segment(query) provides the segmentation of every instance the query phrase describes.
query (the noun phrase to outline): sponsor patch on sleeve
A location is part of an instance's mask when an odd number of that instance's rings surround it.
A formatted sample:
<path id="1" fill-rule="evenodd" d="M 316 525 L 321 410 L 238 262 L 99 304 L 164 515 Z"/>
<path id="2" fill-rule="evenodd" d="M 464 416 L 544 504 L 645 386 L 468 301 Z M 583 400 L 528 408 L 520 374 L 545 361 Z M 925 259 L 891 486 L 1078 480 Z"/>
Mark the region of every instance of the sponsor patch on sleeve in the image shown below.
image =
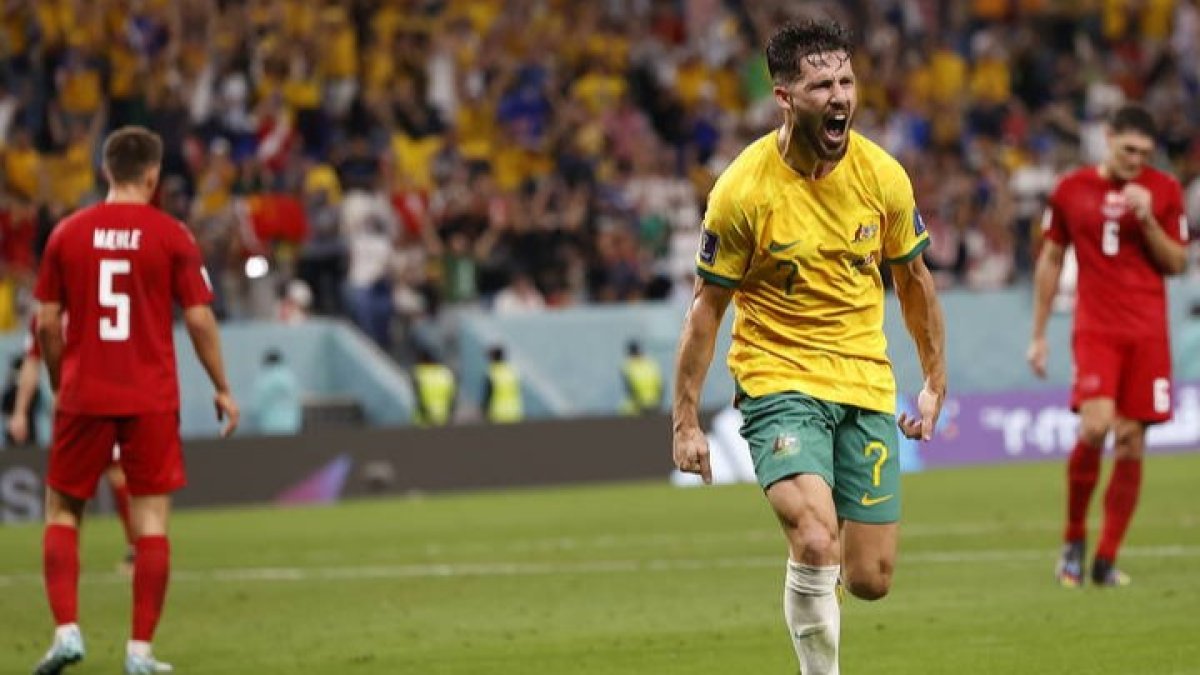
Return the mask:
<path id="1" fill-rule="evenodd" d="M 914 235 L 919 236 L 926 232 L 926 226 L 918 209 L 914 208 L 913 220 L 914 228 Z"/>
<path id="2" fill-rule="evenodd" d="M 716 255 L 719 247 L 719 235 L 705 228 L 702 233 L 699 252 L 699 259 L 704 263 L 708 265 L 713 265 L 716 259 Z"/>

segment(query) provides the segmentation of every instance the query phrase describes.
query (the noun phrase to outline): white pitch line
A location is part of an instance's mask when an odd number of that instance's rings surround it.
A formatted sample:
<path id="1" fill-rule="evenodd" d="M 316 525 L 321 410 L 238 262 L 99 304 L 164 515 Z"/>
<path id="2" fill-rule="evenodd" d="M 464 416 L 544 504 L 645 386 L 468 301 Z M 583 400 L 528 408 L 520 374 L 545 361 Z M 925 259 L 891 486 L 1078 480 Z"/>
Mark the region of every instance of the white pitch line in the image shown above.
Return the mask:
<path id="1" fill-rule="evenodd" d="M 462 541 L 426 544 L 421 550 L 429 556 L 442 556 L 453 552 L 478 551 L 522 553 L 617 548 L 639 545 L 668 546 L 672 545 L 689 546 L 735 542 L 782 542 L 781 535 L 777 529 L 752 529 L 736 531 L 693 533 L 645 533 L 639 534 L 617 533 L 594 534 L 582 537 L 559 537 L 509 540 L 500 544 Z M 1026 533 L 1059 532 L 1062 526 L 1061 521 L 1046 521 L 1019 522 L 1004 524 L 993 522 L 942 524 L 902 524 L 901 529 L 901 541 L 928 538 L 991 536 L 1000 533 Z M 1160 521 L 1139 520 L 1139 527 L 1162 525 L 1185 529 L 1195 527 L 1196 523 L 1188 519 L 1161 519 Z M 1098 529 L 1101 523 L 1098 519 L 1088 523 L 1092 529 Z"/>
<path id="2" fill-rule="evenodd" d="M 182 583 L 235 582 L 299 582 L 306 581 L 530 576 L 547 576 L 565 574 L 603 574 L 649 572 L 696 571 L 726 569 L 783 568 L 782 556 L 748 556 L 740 557 L 689 559 L 639 559 L 565 562 L 432 563 L 428 564 L 322 567 L 267 567 L 229 568 L 209 570 L 181 570 L 172 572 L 172 579 Z M 1004 550 L 952 551 L 929 551 L 901 554 L 900 563 L 953 564 L 976 562 L 1034 562 L 1052 560 L 1055 553 L 1042 549 L 1008 549 Z M 1121 557 L 1146 558 L 1200 558 L 1200 546 L 1166 546 L 1125 547 Z M 0 575 L 0 586 L 41 584 L 43 578 L 38 574 Z M 82 576 L 89 583 L 127 583 L 127 576 L 113 573 L 89 573 Z"/>

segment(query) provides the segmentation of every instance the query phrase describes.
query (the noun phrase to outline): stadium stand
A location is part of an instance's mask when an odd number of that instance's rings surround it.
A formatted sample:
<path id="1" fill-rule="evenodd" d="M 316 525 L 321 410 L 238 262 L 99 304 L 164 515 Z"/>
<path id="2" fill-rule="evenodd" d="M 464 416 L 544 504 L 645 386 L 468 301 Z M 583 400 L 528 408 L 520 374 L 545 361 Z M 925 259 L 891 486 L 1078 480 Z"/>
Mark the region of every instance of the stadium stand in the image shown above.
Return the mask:
<path id="1" fill-rule="evenodd" d="M 15 0 L 7 4 L 0 29 L 0 185 L 0 329 L 17 329 L 29 307 L 31 276 L 49 230 L 62 215 L 101 196 L 96 143 L 106 130 L 136 122 L 162 133 L 168 150 L 159 204 L 192 227 L 218 287 L 220 316 L 296 325 L 314 316 L 345 317 L 404 365 L 419 343 L 475 374 L 489 317 L 540 316 L 550 309 L 676 299 L 689 294 L 696 228 L 708 189 L 737 149 L 775 124 L 776 114 L 760 45 L 771 27 L 788 18 L 829 13 L 854 26 L 861 40 L 855 66 L 862 82 L 859 128 L 903 160 L 935 244 L 926 255 L 942 286 L 973 291 L 1004 289 L 1028 276 L 1043 199 L 1060 170 L 1097 157 L 1103 115 L 1127 96 L 1144 100 L 1163 122 L 1163 163 L 1184 179 L 1193 223 L 1200 222 L 1200 142 L 1194 140 L 1200 101 L 1200 11 L 1193 2 L 888 0 L 838 3 L 512 0 L 146 0 Z M 586 411 L 607 407 L 612 376 L 606 362 L 604 384 L 571 402 Z M 664 322 L 650 338 L 654 353 L 665 358 L 670 338 Z M 535 396 L 530 415 L 550 414 L 554 399 Z M 603 323 L 616 317 L 583 313 L 562 320 Z"/>

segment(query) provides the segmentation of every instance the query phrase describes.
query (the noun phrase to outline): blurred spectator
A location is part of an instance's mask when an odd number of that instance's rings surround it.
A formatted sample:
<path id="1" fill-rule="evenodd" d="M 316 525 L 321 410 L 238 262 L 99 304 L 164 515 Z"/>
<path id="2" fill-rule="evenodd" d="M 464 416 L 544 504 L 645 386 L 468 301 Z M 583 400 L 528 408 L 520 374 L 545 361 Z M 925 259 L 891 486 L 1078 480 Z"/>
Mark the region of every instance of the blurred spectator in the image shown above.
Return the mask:
<path id="1" fill-rule="evenodd" d="M 37 214 L 32 202 L 13 195 L 6 204 L 0 204 L 0 263 L 7 272 L 27 284 L 31 281 L 35 265 L 34 252 L 37 233 Z"/>
<path id="2" fill-rule="evenodd" d="M 330 166 L 322 164 L 309 169 L 304 182 L 304 206 L 309 224 L 309 238 L 301 245 L 298 261 L 298 274 L 308 285 L 314 294 L 314 310 L 326 314 L 337 314 L 342 307 L 340 286 L 345 274 L 347 255 L 346 245 L 340 230 L 340 210 L 341 190 L 337 175 Z"/>
<path id="3" fill-rule="evenodd" d="M 301 390 L 298 379 L 284 359 L 282 353 L 277 349 L 271 348 L 264 354 L 262 365 L 254 384 L 250 408 L 252 428 L 259 433 L 267 435 L 287 435 L 299 433 L 302 425 L 302 413 Z"/>
<path id="4" fill-rule="evenodd" d="M 300 279 L 292 279 L 285 284 L 281 290 L 280 296 L 275 316 L 277 321 L 286 325 L 297 325 L 305 322 L 309 317 L 313 300 L 312 293 L 307 283 Z"/>
<path id="5" fill-rule="evenodd" d="M 353 321 L 383 349 L 388 350 L 391 345 L 391 333 L 390 324 L 393 312 L 391 290 L 392 236 L 385 222 L 374 214 L 363 214 L 362 222 L 356 223 L 348 236 L 348 272 L 345 284 L 345 305 Z"/>
<path id="6" fill-rule="evenodd" d="M 524 417 L 523 395 L 520 374 L 507 360 L 504 347 L 497 345 L 488 349 L 489 364 L 480 400 L 486 421 L 494 423 L 513 423 L 521 421 Z"/>
<path id="7" fill-rule="evenodd" d="M 43 199 L 41 187 L 43 177 L 42 154 L 33 144 L 32 130 L 18 122 L 12 129 L 9 140 L 4 149 L 3 166 L 6 190 L 18 198 L 34 201 Z"/>
<path id="8" fill-rule="evenodd" d="M 621 373 L 626 396 L 621 408 L 622 414 L 640 414 L 659 410 L 662 404 L 663 382 L 661 370 L 657 362 L 643 354 L 641 344 L 635 340 L 631 340 L 627 346 L 626 358 Z"/>
<path id="9" fill-rule="evenodd" d="M 497 294 L 493 302 L 493 310 L 498 314 L 507 315 L 541 311 L 545 306 L 545 302 L 541 293 L 537 288 L 529 274 L 519 270 L 513 274 L 510 283 Z"/>
<path id="10" fill-rule="evenodd" d="M 97 197 L 96 144 L 106 129 L 141 122 L 161 133 L 165 141 L 163 205 L 191 226 L 204 254 L 222 316 L 270 318 L 279 284 L 298 277 L 311 288 L 313 314 L 349 314 L 377 340 L 388 343 L 387 324 L 435 317 L 443 308 L 492 303 L 502 311 L 526 280 L 509 278 L 522 269 L 548 309 L 578 302 L 632 302 L 687 294 L 698 225 L 709 188 L 741 148 L 779 123 L 761 46 L 781 21 L 831 14 L 853 26 L 860 39 L 854 65 L 861 82 L 857 127 L 899 157 L 913 179 L 918 203 L 935 238 L 928 255 L 941 285 L 988 289 L 1013 283 L 1029 275 L 1046 189 L 1062 170 L 1103 156 L 1103 117 L 1127 97 L 1145 100 L 1163 129 L 1161 158 L 1194 186 L 1200 101 L 1200 13 L 1194 0 L 1141 2 L 788 1 L 551 3 L 535 2 L 298 2 L 294 0 L 139 2 L 116 0 L 62 3 L 11 0 L 5 16 L 5 66 L 0 73 L 0 223 L 6 266 L 0 288 L 0 316 L 29 288 L 28 266 L 55 221 Z M 36 213 L 36 236 L 28 237 L 29 213 Z M 249 259 L 261 278 L 246 275 Z"/>
<path id="11" fill-rule="evenodd" d="M 448 424 L 453 417 L 457 396 L 457 383 L 453 372 L 449 367 L 442 363 L 427 349 L 421 349 L 412 375 L 417 398 L 416 423 L 423 426 L 442 426 Z"/>

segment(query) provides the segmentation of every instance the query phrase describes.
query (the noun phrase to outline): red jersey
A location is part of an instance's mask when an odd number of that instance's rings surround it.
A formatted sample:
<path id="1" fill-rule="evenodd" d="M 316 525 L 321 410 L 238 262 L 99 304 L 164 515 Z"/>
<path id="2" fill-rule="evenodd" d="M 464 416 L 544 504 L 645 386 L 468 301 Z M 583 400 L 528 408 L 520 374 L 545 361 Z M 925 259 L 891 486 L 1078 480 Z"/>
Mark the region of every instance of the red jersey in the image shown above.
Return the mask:
<path id="1" fill-rule="evenodd" d="M 90 415 L 126 415 L 177 410 L 180 404 L 173 339 L 173 311 L 175 303 L 185 308 L 210 302 L 213 296 L 197 244 L 184 226 L 155 208 L 137 204 L 99 204 L 79 211 L 61 222 L 50 235 L 41 264 L 35 293 L 38 301 L 60 303 L 66 315 L 65 344 L 61 366 L 58 408 L 66 412 Z"/>
<path id="2" fill-rule="evenodd" d="M 1163 274 L 1154 263 L 1144 241 L 1141 224 L 1127 207 L 1122 192 L 1124 181 L 1105 179 L 1095 166 L 1074 171 L 1061 179 L 1051 197 L 1043 222 L 1044 237 L 1063 246 L 1074 245 L 1079 269 L 1075 330 L 1124 335 L 1158 335 L 1167 332 L 1166 292 Z M 1181 186 L 1168 174 L 1147 166 L 1133 181 L 1151 192 L 1154 218 L 1171 239 L 1180 243 L 1186 242 L 1188 227 L 1184 213 Z"/>

